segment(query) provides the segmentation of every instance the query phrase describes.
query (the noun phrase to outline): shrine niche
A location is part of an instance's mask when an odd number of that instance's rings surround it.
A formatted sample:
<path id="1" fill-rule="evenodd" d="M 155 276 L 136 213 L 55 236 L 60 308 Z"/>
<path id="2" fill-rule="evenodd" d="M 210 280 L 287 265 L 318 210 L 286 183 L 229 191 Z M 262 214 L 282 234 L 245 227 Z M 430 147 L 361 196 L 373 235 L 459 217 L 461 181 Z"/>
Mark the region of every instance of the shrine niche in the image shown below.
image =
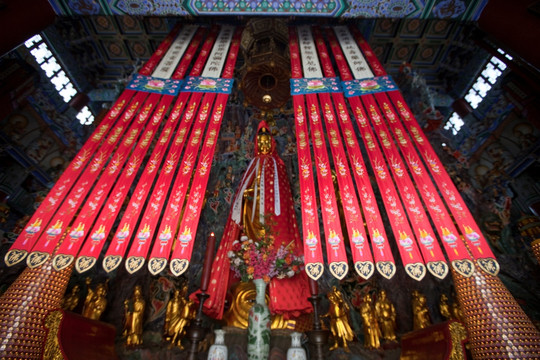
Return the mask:
<path id="1" fill-rule="evenodd" d="M 414 341 L 428 332 L 442 354 L 447 348 L 460 349 L 464 327 L 451 325 L 459 319 L 468 329 L 471 348 L 477 358 L 488 358 L 490 353 L 509 351 L 492 330 L 501 326 L 513 335 L 519 357 L 537 351 L 537 330 L 499 279 L 500 262 L 392 79 L 385 71 L 356 27 L 347 25 L 316 27 L 266 20 L 250 22 L 245 30 L 233 25 L 206 26 L 178 23 L 124 90 L 6 253 L 3 261 L 12 268 L 27 262 L 25 271 L 0 299 L 1 324 L 17 322 L 20 330 L 5 347 L 12 353 L 27 340 L 25 333 L 45 342 L 40 321 L 63 304 L 84 314 L 99 313 L 99 319 L 116 327 L 116 352 L 120 358 L 173 356 L 194 358 L 206 355 L 214 341 L 211 329 L 225 330 L 224 342 L 232 355 L 253 358 L 284 357 L 294 331 L 304 333 L 304 346 L 312 358 L 364 356 L 368 358 L 399 357 L 401 338 L 409 341 L 407 348 L 423 345 Z M 262 67 L 266 47 L 278 51 L 279 74 Z M 492 314 L 492 309 L 513 314 L 502 326 Z M 276 86 L 287 79 L 287 91 L 262 84 L 273 78 Z M 237 69 L 238 52 L 244 51 L 245 68 Z M 26 295 L 36 288 L 46 301 L 40 304 L 38 295 Z M 497 147 L 491 147 L 490 156 L 503 156 Z M 32 317 L 22 319 L 30 301 Z M 513 332 L 513 322 L 519 322 L 522 333 Z M 245 86 L 256 79 L 257 91 Z M 18 320 L 1 309 L 12 309 Z M 455 337 L 451 343 L 442 339 L 449 334 Z"/>

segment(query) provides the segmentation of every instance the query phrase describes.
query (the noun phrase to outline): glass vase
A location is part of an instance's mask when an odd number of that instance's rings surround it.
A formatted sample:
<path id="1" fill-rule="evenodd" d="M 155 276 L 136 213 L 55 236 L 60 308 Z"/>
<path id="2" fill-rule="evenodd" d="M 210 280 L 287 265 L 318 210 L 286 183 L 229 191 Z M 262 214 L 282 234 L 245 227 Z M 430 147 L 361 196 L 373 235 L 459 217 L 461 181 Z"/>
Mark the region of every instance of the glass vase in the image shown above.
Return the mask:
<path id="1" fill-rule="evenodd" d="M 288 349 L 287 354 L 287 360 L 307 360 L 307 355 L 305 350 L 301 345 L 301 338 L 302 334 L 298 332 L 294 332 L 292 333 L 291 334 L 291 347 Z"/>
<path id="2" fill-rule="evenodd" d="M 248 324 L 248 340 L 247 351 L 249 360 L 264 360 L 268 359 L 270 348 L 270 344 L 271 332 L 270 328 L 271 322 L 270 311 L 265 301 L 266 283 L 263 279 L 255 279 L 254 282 L 256 290 L 256 300 L 249 313 Z"/>
<path id="3" fill-rule="evenodd" d="M 225 346 L 224 337 L 225 331 L 220 329 L 214 330 L 215 335 L 215 339 L 214 343 L 210 348 L 208 354 L 207 360 L 228 360 L 228 350 L 226 344 Z"/>

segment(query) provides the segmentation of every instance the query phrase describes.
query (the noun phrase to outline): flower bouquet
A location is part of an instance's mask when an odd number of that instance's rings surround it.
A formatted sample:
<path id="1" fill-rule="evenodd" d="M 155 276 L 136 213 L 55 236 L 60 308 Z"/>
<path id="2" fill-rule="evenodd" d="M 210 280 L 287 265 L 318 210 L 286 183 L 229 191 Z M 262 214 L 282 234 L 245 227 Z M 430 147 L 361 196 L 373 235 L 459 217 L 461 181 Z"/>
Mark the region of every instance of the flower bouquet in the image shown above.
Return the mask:
<path id="1" fill-rule="evenodd" d="M 293 243 L 291 242 L 287 246 L 281 245 L 277 250 L 274 246 L 274 238 L 270 235 L 266 235 L 256 240 L 250 239 L 246 236 L 241 236 L 240 240 L 234 240 L 232 250 L 228 252 L 231 268 L 240 279 L 245 282 L 255 279 L 263 279 L 267 284 L 273 276 L 279 279 L 294 277 L 293 276 L 303 270 L 304 261 L 303 256 L 296 256 L 293 252 Z"/>

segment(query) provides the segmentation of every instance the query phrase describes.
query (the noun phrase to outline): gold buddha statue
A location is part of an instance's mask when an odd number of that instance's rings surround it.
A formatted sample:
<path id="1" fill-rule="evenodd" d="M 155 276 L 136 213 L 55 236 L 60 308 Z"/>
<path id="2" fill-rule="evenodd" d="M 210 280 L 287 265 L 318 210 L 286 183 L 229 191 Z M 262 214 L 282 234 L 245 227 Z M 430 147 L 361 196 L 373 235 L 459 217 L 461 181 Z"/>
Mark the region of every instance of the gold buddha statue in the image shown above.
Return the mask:
<path id="1" fill-rule="evenodd" d="M 62 307 L 64 310 L 73 311 L 77 306 L 79 302 L 80 289 L 80 285 L 75 285 L 71 290 L 69 294 L 65 296 L 62 303 Z"/>
<path id="2" fill-rule="evenodd" d="M 381 331 L 377 320 L 376 311 L 372 303 L 372 295 L 368 293 L 363 296 L 363 302 L 360 306 L 360 313 L 362 320 L 364 331 L 364 346 L 369 349 L 376 349 L 380 348 L 380 343 Z"/>
<path id="3" fill-rule="evenodd" d="M 388 298 L 385 290 L 380 290 L 377 299 L 375 303 L 375 311 L 380 327 L 382 334 L 382 338 L 388 341 L 392 342 L 396 342 L 396 336 L 395 332 L 396 326 L 396 312 L 395 307 L 392 303 Z"/>
<path id="4" fill-rule="evenodd" d="M 330 329 L 334 339 L 334 345 L 329 349 L 332 350 L 339 348 L 339 341 L 341 341 L 343 348 L 346 352 L 350 352 L 347 342 L 351 342 L 354 338 L 354 334 L 349 323 L 349 314 L 350 310 L 349 305 L 345 301 L 340 291 L 334 286 L 332 290 L 327 295 L 330 302 L 329 310 L 327 314 L 322 316 L 330 318 Z"/>
<path id="5" fill-rule="evenodd" d="M 145 307 L 145 301 L 142 295 L 142 289 L 140 285 L 136 285 L 134 289 L 132 299 L 126 299 L 124 302 L 125 314 L 124 329 L 123 334 L 126 338 L 126 346 L 137 346 L 142 344 L 143 322 L 143 318 Z"/>
<path id="6" fill-rule="evenodd" d="M 185 334 L 187 328 L 191 322 L 196 316 L 196 310 L 194 301 L 188 298 L 188 299 L 184 301 L 179 314 L 171 321 L 169 329 L 170 333 L 172 336 L 171 343 L 181 349 L 185 349 L 184 348 L 181 341 Z"/>
<path id="7" fill-rule="evenodd" d="M 444 319 L 448 321 L 448 320 L 452 319 L 451 309 L 449 304 L 448 303 L 448 296 L 445 294 L 441 294 L 439 305 L 439 310 Z"/>
<path id="8" fill-rule="evenodd" d="M 460 306 L 459 305 L 457 298 L 454 297 L 454 300 L 451 306 L 451 318 L 453 319 L 461 322 L 464 323 L 464 317 L 463 312 Z"/>
<path id="9" fill-rule="evenodd" d="M 99 320 L 106 307 L 107 303 L 106 294 L 107 292 L 106 287 L 106 283 L 102 283 L 98 284 L 94 290 L 90 288 L 91 279 L 87 277 L 86 282 L 87 287 L 88 285 L 88 292 L 85 301 L 82 313 L 83 316 L 93 320 Z"/>
<path id="10" fill-rule="evenodd" d="M 429 312 L 427 305 L 427 299 L 425 295 L 421 293 L 417 293 L 415 301 L 413 301 L 413 330 L 423 329 L 431 325 L 431 320 Z"/>
<path id="11" fill-rule="evenodd" d="M 175 288 L 172 298 L 168 301 L 165 318 L 164 325 L 164 337 L 166 341 L 171 341 L 174 335 L 173 328 L 171 325 L 180 315 L 185 302 L 185 300 L 181 294 L 181 290 Z"/>

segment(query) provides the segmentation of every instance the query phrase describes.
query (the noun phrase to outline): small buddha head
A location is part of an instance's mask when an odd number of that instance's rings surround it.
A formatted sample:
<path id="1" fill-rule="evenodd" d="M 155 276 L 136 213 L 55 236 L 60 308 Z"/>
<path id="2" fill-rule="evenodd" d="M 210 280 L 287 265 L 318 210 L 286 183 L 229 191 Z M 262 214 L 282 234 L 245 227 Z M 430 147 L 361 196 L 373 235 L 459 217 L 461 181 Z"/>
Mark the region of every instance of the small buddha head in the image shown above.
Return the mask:
<path id="1" fill-rule="evenodd" d="M 265 127 L 262 127 L 257 136 L 257 144 L 259 153 L 260 153 L 265 155 L 270 153 L 272 148 L 272 139 L 270 134 Z"/>
<path id="2" fill-rule="evenodd" d="M 98 284 L 96 287 L 96 294 L 99 296 L 105 296 L 107 291 L 106 288 L 105 284 Z"/>

